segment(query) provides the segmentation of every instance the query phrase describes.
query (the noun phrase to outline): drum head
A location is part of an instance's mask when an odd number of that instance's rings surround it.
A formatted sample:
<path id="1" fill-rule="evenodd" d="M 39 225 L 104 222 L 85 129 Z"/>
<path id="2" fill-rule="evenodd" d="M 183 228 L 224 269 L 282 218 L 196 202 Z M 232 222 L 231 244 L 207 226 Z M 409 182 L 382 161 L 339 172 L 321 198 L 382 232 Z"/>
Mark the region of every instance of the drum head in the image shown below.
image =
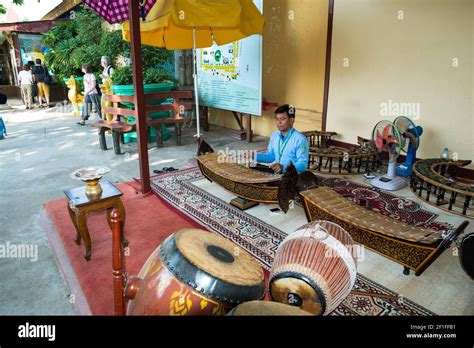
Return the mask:
<path id="1" fill-rule="evenodd" d="M 264 301 L 249 301 L 251 302 L 246 302 L 234 308 L 229 314 L 235 316 L 307 316 L 311 315 L 311 314 L 296 307 L 291 306 L 276 302 Z"/>
<path id="2" fill-rule="evenodd" d="M 308 312 L 314 315 L 323 315 L 326 306 L 323 295 L 316 292 L 314 286 L 312 286 L 303 280 L 282 274 L 280 278 L 272 279 L 269 286 L 272 299 L 277 302 L 295 307 Z"/>
<path id="3" fill-rule="evenodd" d="M 247 252 L 230 241 L 216 234 L 207 231 L 195 229 L 184 229 L 176 233 L 175 238 L 177 248 L 186 259 L 201 270 L 218 279 L 234 285 L 245 286 L 252 286 L 263 283 L 264 277 L 263 270 L 256 260 Z"/>

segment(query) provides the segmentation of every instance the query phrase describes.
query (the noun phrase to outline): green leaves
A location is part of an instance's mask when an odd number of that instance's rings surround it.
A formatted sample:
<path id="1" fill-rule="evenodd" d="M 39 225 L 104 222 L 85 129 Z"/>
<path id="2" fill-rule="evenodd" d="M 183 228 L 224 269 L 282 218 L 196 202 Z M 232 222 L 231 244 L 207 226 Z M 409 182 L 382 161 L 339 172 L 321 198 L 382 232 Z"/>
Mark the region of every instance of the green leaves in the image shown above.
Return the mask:
<path id="1" fill-rule="evenodd" d="M 144 78 L 144 84 L 160 83 L 163 82 L 171 80 L 172 78 L 169 74 L 162 70 L 160 70 L 156 68 L 149 68 L 144 71 L 144 75 L 143 80 Z"/>
<path id="2" fill-rule="evenodd" d="M 107 31 L 102 35 L 100 39 L 99 46 L 103 53 L 102 55 L 109 56 L 114 60 L 117 56 L 121 55 L 125 57 L 130 57 L 130 44 L 122 39 L 122 32 L 119 30 L 115 31 Z"/>
<path id="3" fill-rule="evenodd" d="M 100 64 L 101 56 L 109 56 L 114 63 L 119 56 L 130 59 L 130 43 L 123 40 L 121 31 L 109 31 L 100 16 L 86 6 L 82 6 L 74 21 L 60 23 L 44 34 L 43 44 L 50 48 L 45 57 L 45 63 L 60 80 L 71 75 L 82 76 L 81 68 L 82 64 L 90 64 L 94 73 L 99 76 L 103 69 Z M 161 82 L 171 78 L 165 73 L 160 71 L 158 67 L 172 61 L 174 56 L 172 52 L 165 49 L 147 46 L 142 46 L 143 55 L 142 59 L 145 83 Z M 117 68 L 113 78 L 115 84 L 133 84 L 132 67 Z"/>
<path id="4" fill-rule="evenodd" d="M 150 46 L 142 45 L 142 56 L 143 68 L 145 69 L 162 65 L 167 61 L 171 61 L 174 57 L 173 51 L 169 51 L 163 48 L 154 47 Z"/>
<path id="5" fill-rule="evenodd" d="M 80 66 L 74 63 L 71 59 L 72 54 L 76 48 L 76 44 L 75 40 L 65 40 L 54 46 L 45 56 L 45 65 L 62 81 L 63 78 L 70 77 L 71 75 L 80 76 L 81 72 Z"/>
<path id="6" fill-rule="evenodd" d="M 133 71 L 131 66 L 125 66 L 127 67 L 122 67 L 115 69 L 114 73 L 112 74 L 112 78 L 113 84 L 118 85 L 126 85 L 133 84 Z"/>
<path id="7" fill-rule="evenodd" d="M 0 4 L 0 14 L 4 14 L 8 11 L 7 10 L 4 5 Z M 13 0 L 13 4 L 18 5 L 22 5 L 24 4 L 24 0 Z"/>
<path id="8" fill-rule="evenodd" d="M 147 68 L 144 72 L 143 80 L 144 78 L 144 84 L 160 83 L 162 82 L 169 81 L 173 78 L 169 74 L 164 71 L 157 68 Z M 127 66 L 125 67 L 121 67 L 115 70 L 112 77 L 113 84 L 118 85 L 126 85 L 133 84 L 133 71 L 131 66 Z"/>

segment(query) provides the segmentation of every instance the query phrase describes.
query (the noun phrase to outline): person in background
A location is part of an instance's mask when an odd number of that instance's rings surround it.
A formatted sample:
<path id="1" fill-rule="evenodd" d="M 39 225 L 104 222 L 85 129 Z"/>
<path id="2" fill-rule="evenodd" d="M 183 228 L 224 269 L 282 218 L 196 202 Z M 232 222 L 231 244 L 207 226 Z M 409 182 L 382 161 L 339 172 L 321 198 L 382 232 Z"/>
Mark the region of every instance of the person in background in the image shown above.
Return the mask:
<path id="1" fill-rule="evenodd" d="M 26 109 L 32 109 L 32 86 L 34 82 L 34 76 L 32 73 L 28 64 L 25 64 L 22 71 L 18 74 L 18 79 L 20 86 L 22 98 L 26 106 Z"/>
<path id="2" fill-rule="evenodd" d="M 7 95 L 2 93 L 2 90 L 0 90 L 0 105 L 3 105 L 7 103 Z"/>
<path id="3" fill-rule="evenodd" d="M 84 72 L 84 105 L 82 111 L 82 120 L 76 124 L 85 125 L 85 121 L 90 117 L 90 108 L 93 104 L 100 118 L 102 118 L 100 100 L 99 102 L 98 92 L 96 88 L 96 80 L 95 76 L 92 72 L 90 64 L 83 64 L 82 69 L 83 74 Z"/>
<path id="4" fill-rule="evenodd" d="M 0 119 L 0 140 L 6 139 L 5 138 L 7 135 L 6 127 L 4 122 L 1 116 Z"/>
<path id="5" fill-rule="evenodd" d="M 38 95 L 38 89 L 36 83 L 33 83 L 32 88 L 32 100 L 33 106 L 36 102 L 36 99 Z M 32 70 L 35 65 L 35 62 L 33 61 L 28 61 L 27 64 L 30 65 L 30 69 Z"/>
<path id="6" fill-rule="evenodd" d="M 36 64 L 33 68 L 32 71 L 35 77 L 37 85 L 38 91 L 38 99 L 39 107 L 43 107 L 43 101 L 42 103 L 43 97 L 46 102 L 45 107 L 49 107 L 50 103 L 50 88 L 49 90 L 50 76 L 48 70 L 42 65 L 42 61 L 39 58 L 35 60 Z"/>
<path id="7" fill-rule="evenodd" d="M 303 134 L 299 132 L 293 127 L 295 120 L 295 108 L 287 104 L 277 108 L 275 112 L 276 123 L 278 130 L 272 134 L 266 153 L 258 153 L 256 158 L 258 162 L 265 163 L 271 163 L 270 168 L 276 172 L 280 172 L 285 171 L 291 161 L 299 173 L 307 170 L 309 158 L 309 143 L 307 139 Z"/>
<path id="8" fill-rule="evenodd" d="M 101 65 L 104 69 L 100 77 L 102 80 L 102 82 L 106 79 L 111 77 L 114 71 L 114 69 L 111 65 L 111 62 L 109 57 L 107 56 L 103 56 L 101 59 Z"/>
<path id="9" fill-rule="evenodd" d="M 101 65 L 104 69 L 100 77 L 102 80 L 102 84 L 104 84 L 107 79 L 111 79 L 114 69 L 111 64 L 111 59 L 107 56 L 102 56 L 101 59 Z M 102 93 L 101 98 L 101 106 L 105 106 L 105 95 L 106 94 Z M 107 115 L 105 115 L 105 109 L 106 108 L 102 109 L 102 113 L 107 117 Z"/>

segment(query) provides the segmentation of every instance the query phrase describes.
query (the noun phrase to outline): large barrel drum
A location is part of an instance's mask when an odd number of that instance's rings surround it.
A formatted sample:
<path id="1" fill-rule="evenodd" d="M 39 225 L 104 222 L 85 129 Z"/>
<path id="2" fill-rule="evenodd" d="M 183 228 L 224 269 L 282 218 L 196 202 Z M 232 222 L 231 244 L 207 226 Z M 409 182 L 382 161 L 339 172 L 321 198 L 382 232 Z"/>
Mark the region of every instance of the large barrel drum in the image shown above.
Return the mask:
<path id="1" fill-rule="evenodd" d="M 459 254 L 461 265 L 465 272 L 474 280 L 474 233 L 471 233 L 464 236 L 460 244 L 460 252 Z"/>
<path id="2" fill-rule="evenodd" d="M 271 270 L 269 288 L 271 298 L 275 301 L 295 306 L 316 315 L 327 315 L 337 307 L 349 294 L 356 280 L 356 260 L 352 254 L 354 243 L 351 237 L 343 228 L 329 221 L 316 221 L 301 227 L 283 240 L 278 249 Z"/>
<path id="3" fill-rule="evenodd" d="M 296 307 L 284 304 L 278 302 L 264 301 L 249 301 L 241 304 L 231 310 L 228 314 L 230 316 L 309 316 L 313 314 L 302 310 Z"/>
<path id="4" fill-rule="evenodd" d="M 151 255 L 142 268 L 134 284 L 133 299 L 128 304 L 128 315 L 224 315 L 231 309 L 242 302 L 263 299 L 265 291 L 264 273 L 261 267 L 251 255 L 230 241 L 213 233 L 196 229 L 183 229 L 168 237 Z"/>

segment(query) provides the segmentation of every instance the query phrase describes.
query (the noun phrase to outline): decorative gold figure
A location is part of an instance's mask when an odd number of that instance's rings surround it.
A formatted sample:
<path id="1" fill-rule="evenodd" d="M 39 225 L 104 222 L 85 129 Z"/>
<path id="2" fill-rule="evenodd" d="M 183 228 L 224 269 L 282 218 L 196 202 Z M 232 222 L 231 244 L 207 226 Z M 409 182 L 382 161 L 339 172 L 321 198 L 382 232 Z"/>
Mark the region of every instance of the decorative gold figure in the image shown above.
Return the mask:
<path id="1" fill-rule="evenodd" d="M 69 79 L 66 84 L 69 89 L 68 93 L 68 97 L 72 104 L 73 104 L 74 110 L 74 115 L 76 116 L 80 116 L 81 114 L 79 108 L 79 104 L 84 104 L 84 99 L 83 95 L 80 94 L 80 90 L 78 82 L 75 80 L 74 76 L 71 75 Z"/>
<path id="2" fill-rule="evenodd" d="M 113 84 L 111 79 L 109 78 L 105 78 L 100 86 L 100 89 L 102 93 L 101 105 L 102 109 L 102 115 L 105 115 L 105 119 L 109 122 L 112 122 L 114 118 L 114 115 L 110 114 L 106 114 L 106 110 L 105 112 L 106 107 L 110 107 L 114 104 L 111 102 L 109 102 L 105 100 L 105 95 L 112 95 L 113 93 L 111 88 L 112 84 Z"/>

